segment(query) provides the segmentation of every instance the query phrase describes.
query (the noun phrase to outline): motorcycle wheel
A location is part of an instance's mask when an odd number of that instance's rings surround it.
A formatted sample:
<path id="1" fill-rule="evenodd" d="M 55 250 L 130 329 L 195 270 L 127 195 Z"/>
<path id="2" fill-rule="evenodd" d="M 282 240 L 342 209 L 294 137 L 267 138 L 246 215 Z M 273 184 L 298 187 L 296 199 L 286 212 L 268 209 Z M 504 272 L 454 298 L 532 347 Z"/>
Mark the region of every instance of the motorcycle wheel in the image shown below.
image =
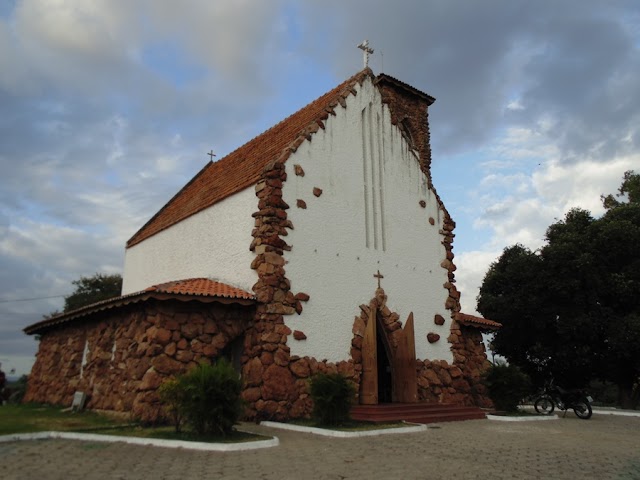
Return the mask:
<path id="1" fill-rule="evenodd" d="M 573 409 L 576 416 L 581 419 L 587 419 L 591 418 L 592 414 L 592 408 L 589 402 L 584 399 L 580 399 L 573 405 Z"/>
<path id="2" fill-rule="evenodd" d="M 536 399 L 535 404 L 534 402 L 534 407 L 537 413 L 545 415 L 549 415 L 553 413 L 555 406 L 553 401 L 551 397 L 546 395 L 543 395 Z"/>

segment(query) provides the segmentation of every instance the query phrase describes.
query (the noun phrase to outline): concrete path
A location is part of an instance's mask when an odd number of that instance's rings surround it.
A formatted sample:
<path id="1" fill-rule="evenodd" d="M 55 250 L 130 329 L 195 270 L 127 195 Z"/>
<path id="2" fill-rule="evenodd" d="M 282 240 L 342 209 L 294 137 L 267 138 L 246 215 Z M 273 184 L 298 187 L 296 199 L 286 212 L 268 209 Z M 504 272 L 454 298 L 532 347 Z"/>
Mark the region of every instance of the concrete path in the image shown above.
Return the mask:
<path id="1" fill-rule="evenodd" d="M 278 436 L 281 443 L 279 447 L 245 452 L 201 452 L 141 446 L 65 440 L 50 440 L 15 442 L 0 444 L 0 476 L 3 480 L 24 479 L 44 480 L 67 479 L 95 480 L 100 479 L 216 479 L 460 479 L 640 479 L 640 418 L 598 415 L 587 421 L 580 420 L 571 414 L 552 422 L 509 423 L 479 420 L 441 424 L 418 433 L 349 439 L 319 437 L 310 434 L 277 430 L 255 425 L 250 426 L 254 431 Z"/>

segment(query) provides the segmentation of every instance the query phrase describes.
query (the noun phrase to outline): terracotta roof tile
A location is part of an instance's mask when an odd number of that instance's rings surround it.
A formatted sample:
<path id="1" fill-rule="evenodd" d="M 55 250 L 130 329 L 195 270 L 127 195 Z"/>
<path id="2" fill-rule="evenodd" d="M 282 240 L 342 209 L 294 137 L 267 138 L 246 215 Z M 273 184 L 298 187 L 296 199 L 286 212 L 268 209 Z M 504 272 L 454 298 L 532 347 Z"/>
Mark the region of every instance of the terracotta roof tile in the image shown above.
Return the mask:
<path id="1" fill-rule="evenodd" d="M 182 300 L 193 300 L 189 297 L 205 297 L 209 299 L 220 299 L 224 303 L 231 303 L 253 304 L 255 299 L 254 295 L 241 289 L 219 282 L 205 278 L 185 279 L 152 286 L 144 290 L 101 301 L 40 321 L 25 328 L 24 332 L 28 334 L 35 334 L 51 327 L 66 323 L 79 318 L 88 316 L 97 312 L 116 308 L 122 306 L 140 302 L 160 295 L 162 299 L 167 299 L 167 296 Z"/>
<path id="2" fill-rule="evenodd" d="M 264 168 L 269 162 L 278 158 L 301 137 L 307 137 L 320 126 L 337 105 L 344 102 L 344 98 L 355 92 L 354 86 L 364 81 L 366 77 L 374 78 L 372 71 L 366 68 L 271 128 L 215 163 L 209 163 L 134 235 L 127 243 L 128 248 L 159 232 L 245 188 L 257 183 Z"/>
<path id="3" fill-rule="evenodd" d="M 459 312 L 454 315 L 455 320 L 463 325 L 475 327 L 482 329 L 492 330 L 496 330 L 503 326 L 501 325 L 503 324 L 487 319 Z"/>
<path id="4" fill-rule="evenodd" d="M 157 285 L 144 290 L 147 291 L 154 291 L 160 293 L 188 295 L 204 296 L 228 298 L 232 298 L 255 299 L 254 295 L 241 289 L 219 282 L 204 278 L 195 278 L 191 279 L 176 281 Z"/>

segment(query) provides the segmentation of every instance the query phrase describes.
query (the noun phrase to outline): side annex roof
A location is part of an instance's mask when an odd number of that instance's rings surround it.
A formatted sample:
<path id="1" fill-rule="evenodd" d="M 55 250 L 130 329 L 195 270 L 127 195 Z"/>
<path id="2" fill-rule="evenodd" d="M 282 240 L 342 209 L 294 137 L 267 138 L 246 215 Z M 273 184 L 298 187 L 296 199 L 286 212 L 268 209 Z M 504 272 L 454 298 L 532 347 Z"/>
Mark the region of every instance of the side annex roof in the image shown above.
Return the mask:
<path id="1" fill-rule="evenodd" d="M 118 308 L 128 305 L 145 301 L 152 298 L 158 300 L 169 300 L 190 301 L 195 300 L 202 302 L 234 303 L 244 305 L 252 305 L 256 302 L 253 294 L 232 286 L 206 278 L 192 278 L 169 282 L 152 286 L 144 290 L 104 300 L 67 312 L 46 319 L 24 328 L 24 332 L 29 335 L 40 333 L 53 327 L 86 317 L 95 313 Z"/>

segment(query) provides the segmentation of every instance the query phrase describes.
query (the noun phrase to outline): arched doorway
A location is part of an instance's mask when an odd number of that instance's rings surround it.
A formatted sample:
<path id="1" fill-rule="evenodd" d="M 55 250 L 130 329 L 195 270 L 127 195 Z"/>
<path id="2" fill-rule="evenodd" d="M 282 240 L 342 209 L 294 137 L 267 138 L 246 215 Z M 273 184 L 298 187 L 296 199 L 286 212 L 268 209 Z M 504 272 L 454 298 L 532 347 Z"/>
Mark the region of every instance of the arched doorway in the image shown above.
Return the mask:
<path id="1" fill-rule="evenodd" d="M 386 296 L 380 287 L 376 292 L 376 296 L 370 303 L 366 314 L 360 317 L 366 321 L 362 343 L 362 373 L 359 400 L 360 404 L 373 404 L 393 402 L 413 403 L 417 401 L 417 382 L 413 314 L 410 314 L 403 328 L 398 320 L 399 316 L 386 307 Z"/>
<path id="2" fill-rule="evenodd" d="M 377 352 L 377 361 L 378 393 L 378 403 L 391 403 L 393 400 L 393 371 L 388 352 L 388 348 L 385 344 L 383 337 L 379 332 L 381 328 L 377 328 L 378 332 L 376 336 L 377 338 L 376 346 Z"/>

